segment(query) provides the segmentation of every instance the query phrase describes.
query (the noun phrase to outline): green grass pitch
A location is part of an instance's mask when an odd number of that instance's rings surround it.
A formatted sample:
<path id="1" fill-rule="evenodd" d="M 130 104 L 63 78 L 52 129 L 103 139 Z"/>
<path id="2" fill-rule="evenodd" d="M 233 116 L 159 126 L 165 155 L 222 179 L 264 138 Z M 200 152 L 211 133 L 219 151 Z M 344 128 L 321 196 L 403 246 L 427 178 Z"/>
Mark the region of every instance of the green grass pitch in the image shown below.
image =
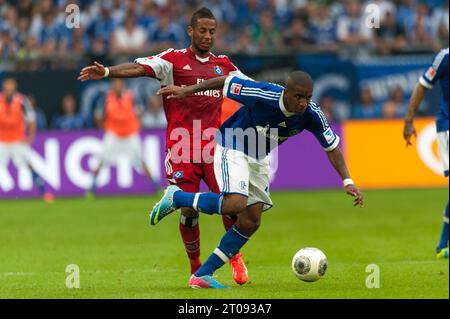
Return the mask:
<path id="1" fill-rule="evenodd" d="M 261 227 L 244 248 L 243 253 L 249 268 L 250 282 L 242 287 L 232 282 L 230 266 L 226 265 L 217 272 L 219 281 L 233 287 L 227 290 L 195 290 L 187 288 L 188 264 L 178 230 L 178 213 L 171 215 L 156 226 L 148 226 L 148 212 L 155 202 L 155 197 L 110 197 L 87 201 L 83 199 L 59 199 L 51 205 L 37 200 L 0 201 L 0 298 L 238 298 L 449 298 L 449 260 L 436 260 L 434 251 L 442 226 L 442 210 L 448 198 L 447 189 L 422 189 L 418 190 L 373 190 L 365 192 L 365 208 L 353 208 L 351 199 L 341 191 L 273 192 L 274 209 L 264 214 Z M 290 270 L 291 258 L 297 250 L 306 246 L 319 247 L 328 256 L 328 269 L 324 278 L 314 283 L 300 282 Z M 220 216 L 201 215 L 202 260 L 206 259 L 216 246 L 223 233 Z M 77 264 L 80 270 L 80 289 L 66 289 L 66 266 L 70 264 Z M 380 288 L 366 288 L 366 267 L 370 264 L 378 264 L 380 271 Z"/>

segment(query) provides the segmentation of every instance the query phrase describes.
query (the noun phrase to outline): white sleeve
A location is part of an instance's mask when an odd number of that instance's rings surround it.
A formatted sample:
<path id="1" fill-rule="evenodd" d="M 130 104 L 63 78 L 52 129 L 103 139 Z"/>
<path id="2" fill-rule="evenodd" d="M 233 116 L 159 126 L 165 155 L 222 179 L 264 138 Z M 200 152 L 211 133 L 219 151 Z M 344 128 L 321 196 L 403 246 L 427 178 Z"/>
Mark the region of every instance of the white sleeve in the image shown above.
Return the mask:
<path id="1" fill-rule="evenodd" d="M 31 123 L 35 121 L 36 121 L 36 113 L 31 105 L 31 103 L 27 97 L 23 96 L 22 99 L 22 103 L 24 114 L 25 122 L 27 123 Z"/>
<path id="2" fill-rule="evenodd" d="M 161 85 L 171 85 L 174 83 L 173 78 L 173 65 L 171 62 L 164 58 L 167 54 L 172 52 L 174 50 L 170 49 L 159 54 L 154 56 L 137 58 L 134 62 L 142 65 L 151 67 L 154 72 L 156 77 L 161 81 Z"/>
<path id="3" fill-rule="evenodd" d="M 236 71 L 232 71 L 227 75 L 231 76 L 235 76 L 246 80 L 250 80 L 254 81 L 253 79 L 247 76 L 238 69 L 234 70 Z"/>

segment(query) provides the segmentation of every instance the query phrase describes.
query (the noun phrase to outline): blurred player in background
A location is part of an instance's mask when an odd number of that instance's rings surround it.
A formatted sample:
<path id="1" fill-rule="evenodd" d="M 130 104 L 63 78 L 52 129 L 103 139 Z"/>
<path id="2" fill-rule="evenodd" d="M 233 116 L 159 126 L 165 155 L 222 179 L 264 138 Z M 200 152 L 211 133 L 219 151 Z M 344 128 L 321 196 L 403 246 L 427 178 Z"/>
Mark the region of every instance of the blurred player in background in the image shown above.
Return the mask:
<path id="1" fill-rule="evenodd" d="M 158 183 L 153 179 L 151 172 L 144 160 L 141 148 L 141 141 L 139 136 L 140 126 L 140 118 L 143 113 L 143 108 L 136 100 L 132 91 L 125 89 L 123 80 L 115 78 L 112 82 L 112 88 L 106 94 L 105 98 L 101 101 L 95 111 L 95 120 L 98 127 L 105 131 L 103 142 L 103 148 L 101 156 L 100 163 L 93 173 L 93 180 L 91 188 L 87 191 L 86 196 L 91 199 L 95 194 L 97 186 L 97 179 L 103 165 L 115 163 L 118 158 L 122 157 L 126 157 L 148 177 L 153 186 L 153 191 L 157 191 L 159 187 Z"/>
<path id="2" fill-rule="evenodd" d="M 340 139 L 329 126 L 322 111 L 311 100 L 313 92 L 313 82 L 309 74 L 301 71 L 291 73 L 286 83 L 286 88 L 275 84 L 244 79 L 231 75 L 213 79 L 188 87 L 167 86 L 158 92 L 170 99 L 186 97 L 205 90 L 222 89 L 226 96 L 242 104 L 241 108 L 220 127 L 220 134 L 215 135 L 217 143 L 214 160 L 215 174 L 221 188 L 221 194 L 209 193 L 191 193 L 183 191 L 174 184 L 168 187 L 163 197 L 153 208 L 150 217 L 151 224 L 155 225 L 164 217 L 181 207 L 190 207 L 207 214 L 230 214 L 238 216 L 237 222 L 223 237 L 219 245 L 199 270 L 188 280 L 191 288 L 227 288 L 216 281 L 213 277 L 214 272 L 221 267 L 240 250 L 258 229 L 261 222 L 262 212 L 271 208 L 272 204 L 269 191 L 269 176 L 270 172 L 269 153 L 290 137 L 307 130 L 313 134 L 324 149 L 332 165 L 342 179 L 346 193 L 354 197 L 354 206 L 363 205 L 363 195 L 351 178 L 343 156 L 338 146 Z M 254 139 L 239 139 L 239 132 L 250 131 L 255 132 Z M 291 155 L 305 157 L 306 151 Z"/>
<path id="3" fill-rule="evenodd" d="M 202 179 L 212 192 L 219 193 L 212 163 L 214 148 L 208 149 L 208 145 L 212 142 L 214 133 L 211 129 L 216 129 L 220 126 L 221 108 L 223 97 L 221 90 L 212 90 L 179 100 L 174 100 L 163 99 L 164 108 L 168 124 L 166 138 L 166 176 L 170 184 L 176 184 L 183 190 L 187 192 L 198 192 Z M 191 85 L 212 78 L 230 74 L 237 74 L 244 76 L 225 55 L 217 56 L 210 52 L 215 40 L 217 24 L 216 19 L 210 10 L 206 8 L 201 8 L 192 15 L 188 31 L 191 41 L 190 47 L 180 50 L 170 49 L 158 55 L 136 59 L 134 63 L 127 63 L 106 68 L 102 65 L 97 63 L 82 70 L 79 77 L 81 81 L 106 77 L 132 77 L 149 76 L 160 80 L 162 86 L 171 85 Z M 191 266 L 191 274 L 195 273 L 201 266 L 200 255 L 200 236 L 198 212 L 190 208 L 183 208 L 181 212 L 179 228 Z M 232 267 L 234 280 L 239 284 L 244 284 L 248 279 L 247 269 L 240 253 L 229 261 Z M 190 150 L 188 155 L 181 156 L 171 149 L 176 145 L 185 147 Z M 235 222 L 234 218 L 227 216 L 223 216 L 223 221 L 226 231 L 230 229 Z M 179 136 L 174 139 L 171 134 L 177 135 L 179 129 L 187 130 L 189 134 L 187 141 Z M 195 136 L 194 124 L 197 119 L 200 127 Z M 194 153 L 201 155 L 197 159 Z"/>
<path id="4" fill-rule="evenodd" d="M 3 183 L 10 184 L 12 189 L 12 182 L 7 172 L 7 168 L 10 158 L 18 169 L 25 167 L 30 169 L 34 183 L 37 187 L 41 195 L 46 202 L 53 202 L 55 196 L 46 189 L 45 183 L 32 166 L 29 160 L 30 144 L 32 144 L 35 138 L 37 129 L 36 115 L 28 99 L 23 95 L 17 91 L 17 83 L 15 79 L 10 77 L 4 79 L 2 86 L 3 89 L 0 93 L 0 179 L 3 179 Z"/>
<path id="5" fill-rule="evenodd" d="M 427 90 L 431 90 L 438 80 L 442 90 L 442 97 L 440 105 L 440 109 L 436 119 L 437 139 L 445 176 L 449 177 L 449 84 L 449 47 L 440 51 L 435 57 L 431 65 L 428 69 L 420 78 L 413 92 L 405 119 L 403 135 L 406 141 L 407 146 L 412 145 L 411 141 L 411 137 L 416 135 L 416 130 L 413 123 L 414 116 L 420 105 L 424 97 Z M 448 201 L 444 211 L 444 223 L 439 244 L 436 248 L 437 258 L 449 258 L 449 249 L 448 245 L 449 239 L 449 206 Z"/>

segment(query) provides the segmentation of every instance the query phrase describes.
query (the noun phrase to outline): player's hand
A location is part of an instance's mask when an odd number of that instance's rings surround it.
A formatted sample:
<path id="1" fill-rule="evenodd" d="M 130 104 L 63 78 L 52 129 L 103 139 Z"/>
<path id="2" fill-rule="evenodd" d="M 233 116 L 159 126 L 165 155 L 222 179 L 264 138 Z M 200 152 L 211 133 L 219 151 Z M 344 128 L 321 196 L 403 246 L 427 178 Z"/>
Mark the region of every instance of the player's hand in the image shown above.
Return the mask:
<path id="1" fill-rule="evenodd" d="M 351 196 L 355 197 L 353 204 L 354 206 L 358 206 L 363 207 L 364 202 L 363 195 L 359 188 L 355 185 L 351 184 L 345 187 L 346 193 Z"/>
<path id="2" fill-rule="evenodd" d="M 413 123 L 412 121 L 405 121 L 403 133 L 403 136 L 406 142 L 406 146 L 412 146 L 411 138 L 412 136 L 417 137 L 417 133 Z"/>
<path id="3" fill-rule="evenodd" d="M 181 87 L 172 85 L 169 85 L 157 91 L 157 95 L 167 95 L 167 99 L 171 99 L 174 98 L 178 99 L 183 98 L 189 95 L 190 94 L 189 90 L 185 87 Z"/>
<path id="4" fill-rule="evenodd" d="M 89 66 L 85 67 L 81 70 L 79 75 L 78 80 L 82 81 L 93 80 L 97 80 L 103 78 L 105 74 L 105 66 L 94 61 L 94 65 Z"/>

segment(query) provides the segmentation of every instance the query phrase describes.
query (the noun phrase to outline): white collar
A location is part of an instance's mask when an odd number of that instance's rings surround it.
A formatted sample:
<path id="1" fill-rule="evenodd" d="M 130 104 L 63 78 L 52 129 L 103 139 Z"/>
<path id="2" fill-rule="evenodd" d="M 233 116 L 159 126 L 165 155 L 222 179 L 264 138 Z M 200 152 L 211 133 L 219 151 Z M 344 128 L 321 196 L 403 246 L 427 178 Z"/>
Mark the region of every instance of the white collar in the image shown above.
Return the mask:
<path id="1" fill-rule="evenodd" d="M 200 56 L 195 55 L 195 58 L 199 61 L 203 63 L 208 62 L 209 60 L 209 54 L 207 57 L 203 58 L 199 57 Z"/>
<path id="2" fill-rule="evenodd" d="M 284 91 L 285 90 L 283 90 L 279 99 L 279 106 L 281 110 L 286 117 L 289 117 L 295 115 L 295 113 L 291 112 L 288 111 L 285 106 L 283 101 Z"/>

